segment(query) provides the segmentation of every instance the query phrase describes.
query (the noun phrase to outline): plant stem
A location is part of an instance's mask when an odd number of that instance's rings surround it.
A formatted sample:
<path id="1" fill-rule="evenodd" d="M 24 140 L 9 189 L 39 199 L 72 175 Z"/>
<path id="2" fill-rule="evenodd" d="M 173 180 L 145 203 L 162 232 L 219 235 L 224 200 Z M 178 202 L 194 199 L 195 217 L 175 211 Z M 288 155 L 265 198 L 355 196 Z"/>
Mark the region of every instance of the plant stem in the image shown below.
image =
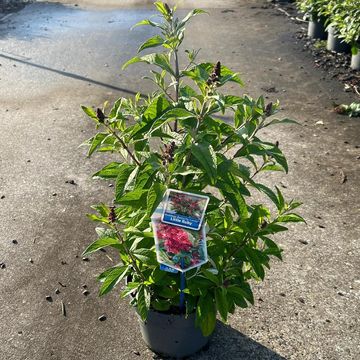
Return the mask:
<path id="1" fill-rule="evenodd" d="M 137 160 L 128 147 L 124 142 L 110 126 L 106 124 L 104 124 L 105 126 L 112 135 L 116 137 L 116 138 L 120 143 L 125 150 L 126 150 L 129 155 L 138 166 L 140 166 L 141 165 L 139 161 Z"/>

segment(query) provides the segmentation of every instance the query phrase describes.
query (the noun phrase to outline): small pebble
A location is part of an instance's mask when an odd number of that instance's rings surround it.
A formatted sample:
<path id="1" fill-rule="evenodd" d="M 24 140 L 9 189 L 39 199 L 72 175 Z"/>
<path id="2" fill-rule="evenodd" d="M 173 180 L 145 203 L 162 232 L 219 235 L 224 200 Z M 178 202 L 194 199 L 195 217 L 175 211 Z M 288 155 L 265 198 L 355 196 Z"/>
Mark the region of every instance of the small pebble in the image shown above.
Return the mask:
<path id="1" fill-rule="evenodd" d="M 87 285 L 85 283 L 84 285 L 83 283 L 82 288 L 87 289 Z"/>
<path id="2" fill-rule="evenodd" d="M 279 295 L 283 297 L 287 296 L 286 295 L 285 293 L 280 293 Z"/>
<path id="3" fill-rule="evenodd" d="M 52 196 L 55 196 L 53 197 L 57 196 L 57 193 L 53 193 Z"/>
<path id="4" fill-rule="evenodd" d="M 87 262 L 89 261 L 89 258 L 88 257 L 84 257 L 83 256 L 82 261 Z"/>
<path id="5" fill-rule="evenodd" d="M 18 244 L 18 242 L 15 238 L 13 241 L 12 239 L 12 243 L 16 245 Z"/>
<path id="6" fill-rule="evenodd" d="M 33 264 L 33 261 L 31 257 L 29 260 L 29 262 Z"/>
<path id="7" fill-rule="evenodd" d="M 47 295 L 45 299 L 49 302 L 52 302 L 53 301 L 52 297 L 48 295 L 48 297 Z"/>
<path id="8" fill-rule="evenodd" d="M 301 239 L 300 238 L 299 242 L 305 245 L 308 245 L 308 241 Z"/>
<path id="9" fill-rule="evenodd" d="M 4 199 L 5 197 L 5 195 L 3 195 L 2 194 L 1 199 Z"/>
<path id="10" fill-rule="evenodd" d="M 18 331 L 18 334 L 21 335 L 23 334 L 23 331 Z"/>
<path id="11" fill-rule="evenodd" d="M 58 288 L 56 289 L 55 290 L 55 294 L 60 294 L 60 290 Z"/>
<path id="12" fill-rule="evenodd" d="M 328 323 L 332 322 L 328 319 L 326 319 L 326 322 Z"/>
<path id="13" fill-rule="evenodd" d="M 134 351 L 133 353 L 138 356 L 140 356 L 140 352 L 138 351 Z"/>
<path id="14" fill-rule="evenodd" d="M 62 260 L 61 263 L 61 265 L 67 265 L 67 262 Z"/>
<path id="15" fill-rule="evenodd" d="M 340 296 L 345 296 L 345 294 L 343 292 L 339 291 L 336 293 Z"/>
<path id="16" fill-rule="evenodd" d="M 108 187 L 110 187 L 110 188 L 114 186 L 113 184 L 109 184 Z"/>
<path id="17" fill-rule="evenodd" d="M 91 293 L 87 290 L 85 290 L 81 293 L 85 296 L 87 296 Z"/>
<path id="18" fill-rule="evenodd" d="M 101 321 L 101 322 L 106 320 L 107 319 L 106 315 L 102 314 L 104 315 L 99 316 L 98 320 Z"/>
<path id="19" fill-rule="evenodd" d="M 5 269 L 6 268 L 6 264 L 4 263 L 0 263 L 0 267 L 1 269 Z"/>
<path id="20" fill-rule="evenodd" d="M 305 304 L 305 300 L 302 298 L 300 298 L 298 299 L 300 303 Z"/>
<path id="21" fill-rule="evenodd" d="M 65 183 L 73 185 L 77 185 L 77 183 L 73 180 L 66 180 Z"/>

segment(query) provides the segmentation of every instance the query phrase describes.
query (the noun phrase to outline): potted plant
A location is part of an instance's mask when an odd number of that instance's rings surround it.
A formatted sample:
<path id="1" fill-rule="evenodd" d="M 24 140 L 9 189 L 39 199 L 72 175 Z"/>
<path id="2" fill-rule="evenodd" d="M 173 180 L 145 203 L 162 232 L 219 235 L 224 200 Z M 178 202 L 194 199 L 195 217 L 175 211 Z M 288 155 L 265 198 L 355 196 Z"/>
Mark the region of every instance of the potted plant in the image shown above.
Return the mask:
<path id="1" fill-rule="evenodd" d="M 160 18 L 144 20 L 135 25 L 151 26 L 161 32 L 143 43 L 139 48 L 139 52 L 149 48 L 162 47 L 164 51 L 131 58 L 123 67 L 142 62 L 152 65 L 150 78 L 158 90 L 146 97 L 119 98 L 108 111 L 106 107 L 97 110 L 83 106 L 84 112 L 94 121 L 99 132 L 84 143 L 89 146 L 88 154 L 108 152 L 115 154 L 116 159 L 94 174 L 95 178 L 115 181 L 114 201 L 112 205 L 102 204 L 92 206 L 96 212 L 88 217 L 102 225 L 96 230 L 99 237 L 84 250 L 84 256 L 107 247 L 112 247 L 119 253 L 119 263 L 98 275 L 101 283 L 99 295 L 104 295 L 117 286 L 122 279 L 128 279 L 121 295 L 128 296 L 139 317 L 144 340 L 152 350 L 165 355 L 179 357 L 190 355 L 205 346 L 215 328 L 217 313 L 224 322 L 237 306 L 245 308 L 254 303 L 251 285 L 263 279 L 273 257 L 280 259 L 282 251 L 272 238 L 274 234 L 287 230 L 285 223 L 305 221 L 292 211 L 301 204 L 294 201 L 286 201 L 278 187 L 272 189 L 258 180 L 259 174 L 274 171 L 288 171 L 287 161 L 278 144 L 263 140 L 259 136 L 261 130 L 277 124 L 294 122 L 288 119 L 279 120 L 273 117 L 280 107 L 278 102 L 265 104 L 263 96 L 257 99 L 246 96 L 231 95 L 220 91 L 230 82 L 243 85 L 239 76 L 221 63 L 197 62 L 198 51 L 185 50 L 187 57 L 186 64 L 180 65 L 179 53 L 184 37 L 185 26 L 190 19 L 205 12 L 196 8 L 181 20 L 175 16 L 175 9 L 161 2 L 154 2 Z M 157 260 L 151 219 L 159 208 L 167 189 L 179 190 L 209 198 L 205 219 L 207 226 L 199 236 L 207 238 L 208 261 L 201 266 L 180 274 L 161 270 Z M 194 238 L 189 231 L 163 228 L 161 237 L 172 243 L 164 245 L 172 255 L 197 260 L 198 254 L 190 251 Z M 253 192 L 264 196 L 262 203 L 256 203 L 252 197 Z"/>
<path id="2" fill-rule="evenodd" d="M 355 70 L 360 70 L 360 56 L 359 52 L 360 44 L 360 8 L 359 4 L 353 1 L 347 0 L 342 3 L 341 10 L 335 13 L 334 19 L 339 32 L 339 38 L 343 39 L 343 41 L 351 47 L 352 57 L 351 68 Z"/>
<path id="3" fill-rule="evenodd" d="M 327 42 L 327 48 L 328 50 L 340 53 L 348 53 L 350 50 L 350 46 L 344 40 L 340 35 L 340 29 L 345 20 L 345 10 L 344 1 L 331 0 L 322 8 L 321 12 L 323 15 L 328 17 L 327 24 L 328 37 Z"/>
<path id="4" fill-rule="evenodd" d="M 325 0 L 297 0 L 297 6 L 299 10 L 305 14 L 305 18 L 309 19 L 308 28 L 308 36 L 311 38 L 323 40 L 327 40 L 327 33 L 325 29 L 325 25 L 326 19 L 321 13 L 321 11 L 325 3 Z"/>

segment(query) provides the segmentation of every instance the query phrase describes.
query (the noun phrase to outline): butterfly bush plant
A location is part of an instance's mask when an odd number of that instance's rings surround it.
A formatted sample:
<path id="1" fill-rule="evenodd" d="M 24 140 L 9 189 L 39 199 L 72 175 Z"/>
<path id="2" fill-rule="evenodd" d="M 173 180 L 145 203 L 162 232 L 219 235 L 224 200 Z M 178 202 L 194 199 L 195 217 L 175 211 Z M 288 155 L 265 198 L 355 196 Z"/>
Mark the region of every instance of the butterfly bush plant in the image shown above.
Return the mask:
<path id="1" fill-rule="evenodd" d="M 132 58 L 122 68 L 141 62 L 151 65 L 151 80 L 157 90 L 147 97 L 138 94 L 133 98 L 119 98 L 110 109 L 94 109 L 84 106 L 83 111 L 95 122 L 98 132 L 86 142 L 89 157 L 96 152 L 109 152 L 115 154 L 116 159 L 94 174 L 95 178 L 115 181 L 113 204 L 100 204 L 92 207 L 96 212 L 88 217 L 101 225 L 96 230 L 99 238 L 86 248 L 84 256 L 107 247 L 113 247 L 119 254 L 119 263 L 100 274 L 98 278 L 101 283 L 100 295 L 104 295 L 114 288 L 124 277 L 128 279 L 121 295 L 128 296 L 144 321 L 149 310 L 171 313 L 179 313 L 180 275 L 161 271 L 157 260 L 150 218 L 169 188 L 209 196 L 210 200 L 205 219 L 208 227 L 207 242 L 209 261 L 201 267 L 186 272 L 186 304 L 185 315 L 196 312 L 196 325 L 200 327 L 204 335 L 209 335 L 215 327 L 217 312 L 225 322 L 237 306 L 245 308 L 254 303 L 251 284 L 264 279 L 272 257 L 280 259 L 282 251 L 273 239 L 274 234 L 288 230 L 284 224 L 304 220 L 292 211 L 299 206 L 299 202 L 285 200 L 280 189 L 267 187 L 258 180 L 258 174 L 274 171 L 288 171 L 287 161 L 277 143 L 260 140 L 260 132 L 267 127 L 292 121 L 288 119 L 279 120 L 273 117 L 279 107 L 278 102 L 265 104 L 263 96 L 257 99 L 229 94 L 220 90 L 228 83 L 243 84 L 239 76 L 221 63 L 197 62 L 198 51 L 185 50 L 187 62 L 180 65 L 179 50 L 184 38 L 185 26 L 190 19 L 205 12 L 199 9 L 193 10 L 181 20 L 175 16 L 175 9 L 161 2 L 154 2 L 159 14 L 159 20 L 142 20 L 135 26 L 148 26 L 160 32 L 139 46 L 139 53 L 146 49 L 160 47 L 162 51 Z M 169 240 L 172 233 L 162 226 L 164 244 L 182 250 L 191 251 L 191 244 L 182 232 Z M 253 192 L 264 195 L 263 204 L 251 202 Z"/>

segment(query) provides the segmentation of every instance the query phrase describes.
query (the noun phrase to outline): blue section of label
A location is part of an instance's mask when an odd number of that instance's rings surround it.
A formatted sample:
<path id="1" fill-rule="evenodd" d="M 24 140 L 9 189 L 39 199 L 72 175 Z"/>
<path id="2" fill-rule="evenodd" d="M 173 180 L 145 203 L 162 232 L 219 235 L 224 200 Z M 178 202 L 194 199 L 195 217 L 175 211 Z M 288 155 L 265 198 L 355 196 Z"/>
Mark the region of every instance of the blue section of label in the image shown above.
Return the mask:
<path id="1" fill-rule="evenodd" d="M 200 219 L 192 218 L 177 214 L 170 214 L 166 211 L 163 217 L 163 222 L 176 225 L 187 228 L 197 230 L 200 228 Z"/>
<path id="2" fill-rule="evenodd" d="M 160 264 L 160 270 L 172 273 L 178 273 L 178 270 L 172 268 L 166 265 L 162 264 Z"/>

